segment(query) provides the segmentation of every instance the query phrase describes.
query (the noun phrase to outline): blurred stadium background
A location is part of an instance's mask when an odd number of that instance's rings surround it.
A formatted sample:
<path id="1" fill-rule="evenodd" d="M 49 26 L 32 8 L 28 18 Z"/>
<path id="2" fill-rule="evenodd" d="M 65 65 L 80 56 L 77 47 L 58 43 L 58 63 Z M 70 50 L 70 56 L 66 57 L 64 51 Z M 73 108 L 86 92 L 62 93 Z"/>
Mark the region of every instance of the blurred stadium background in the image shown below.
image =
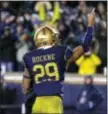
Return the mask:
<path id="1" fill-rule="evenodd" d="M 0 45 L 0 72 L 1 70 L 0 79 L 0 110 L 2 109 L 1 114 L 21 114 L 21 107 L 24 101 L 24 97 L 21 91 L 21 87 L 22 73 L 24 69 L 23 62 L 23 55 L 27 52 L 35 48 L 34 44 L 33 39 L 34 32 L 38 29 L 39 26 L 46 24 L 50 25 L 58 30 L 60 34 L 61 43 L 64 45 L 68 45 L 73 48 L 78 45 L 82 44 L 86 30 L 87 26 L 87 22 L 86 17 L 88 12 L 94 7 L 96 8 L 96 22 L 95 26 L 94 39 L 92 43 L 91 53 L 85 55 L 83 57 L 82 64 L 78 61 L 70 65 L 67 71 L 66 76 L 66 80 L 64 86 L 64 93 L 65 95 L 64 100 L 64 104 L 67 114 L 74 114 L 74 105 L 76 101 L 77 96 L 83 84 L 83 80 L 85 75 L 90 74 L 94 76 L 95 80 L 96 87 L 102 92 L 105 99 L 101 106 L 95 111 L 91 114 L 106 114 L 106 101 L 107 88 L 106 84 L 107 60 L 107 1 L 63 1 L 57 2 L 59 1 L 53 2 L 25 1 L 16 1 L 18 2 L 12 1 L 11 2 L 5 1 L 0 1 Z M 88 61 L 85 60 L 88 58 Z"/>

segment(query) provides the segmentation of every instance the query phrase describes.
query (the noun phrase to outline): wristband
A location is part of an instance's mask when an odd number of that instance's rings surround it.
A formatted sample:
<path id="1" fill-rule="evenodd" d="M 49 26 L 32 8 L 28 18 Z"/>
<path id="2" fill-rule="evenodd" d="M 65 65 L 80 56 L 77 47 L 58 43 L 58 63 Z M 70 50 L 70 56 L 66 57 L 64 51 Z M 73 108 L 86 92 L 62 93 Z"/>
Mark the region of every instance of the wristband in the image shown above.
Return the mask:
<path id="1" fill-rule="evenodd" d="M 28 76 L 24 74 L 23 77 L 26 78 L 31 78 L 29 77 Z"/>

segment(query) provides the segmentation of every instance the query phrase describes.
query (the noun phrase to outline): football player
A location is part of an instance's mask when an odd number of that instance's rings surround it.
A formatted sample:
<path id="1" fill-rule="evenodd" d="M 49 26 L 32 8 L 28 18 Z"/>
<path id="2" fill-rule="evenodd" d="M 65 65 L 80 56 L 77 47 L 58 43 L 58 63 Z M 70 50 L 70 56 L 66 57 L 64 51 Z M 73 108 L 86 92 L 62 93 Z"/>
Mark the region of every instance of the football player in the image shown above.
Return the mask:
<path id="1" fill-rule="evenodd" d="M 88 51 L 91 44 L 92 38 L 93 28 L 95 21 L 95 13 L 94 8 L 88 15 L 88 19 L 87 17 L 88 23 L 87 31 L 83 45 L 81 45 L 72 50 L 67 46 L 63 46 L 57 45 L 57 37 L 55 32 L 54 29 L 48 26 L 44 26 L 38 29 L 35 34 L 34 37 L 34 41 L 36 45 L 37 48 L 34 50 L 24 55 L 25 70 L 23 78 L 23 88 L 24 94 L 26 94 L 32 89 L 36 96 L 36 98 L 32 107 L 32 114 L 35 113 L 39 114 L 40 113 L 50 114 L 53 113 L 62 114 L 63 112 L 62 93 L 63 95 L 62 83 L 64 80 L 64 73 L 66 69 L 66 65 L 71 63 L 75 61 L 77 59 L 83 54 Z"/>

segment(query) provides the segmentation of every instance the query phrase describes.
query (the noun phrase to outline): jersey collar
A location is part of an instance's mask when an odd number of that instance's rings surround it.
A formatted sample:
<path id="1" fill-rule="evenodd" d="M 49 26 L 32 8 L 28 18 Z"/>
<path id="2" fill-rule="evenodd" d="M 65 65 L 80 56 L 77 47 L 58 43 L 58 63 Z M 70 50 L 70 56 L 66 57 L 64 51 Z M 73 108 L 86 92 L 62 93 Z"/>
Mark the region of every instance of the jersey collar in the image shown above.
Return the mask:
<path id="1" fill-rule="evenodd" d="M 53 47 L 52 45 L 48 46 L 43 46 L 36 49 L 47 49 Z"/>

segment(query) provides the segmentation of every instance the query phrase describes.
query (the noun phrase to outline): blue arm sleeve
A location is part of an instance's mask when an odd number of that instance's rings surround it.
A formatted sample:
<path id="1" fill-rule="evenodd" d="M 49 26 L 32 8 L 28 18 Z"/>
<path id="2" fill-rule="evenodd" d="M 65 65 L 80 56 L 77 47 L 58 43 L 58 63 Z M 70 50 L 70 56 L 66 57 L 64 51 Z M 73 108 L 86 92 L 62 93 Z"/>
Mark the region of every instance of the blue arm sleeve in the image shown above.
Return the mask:
<path id="1" fill-rule="evenodd" d="M 27 66 L 28 63 L 26 53 L 23 58 L 23 60 L 25 68 L 29 69 L 28 68 L 28 64 Z"/>
<path id="2" fill-rule="evenodd" d="M 64 58 L 66 61 L 71 57 L 73 52 L 71 51 L 73 51 L 71 47 L 67 46 L 69 47 L 66 47 L 65 51 Z"/>
<path id="3" fill-rule="evenodd" d="M 26 56 L 25 54 L 23 58 L 24 66 L 27 70 L 26 72 L 28 73 L 28 68 Z M 23 77 L 26 78 L 30 78 L 30 76 L 25 74 L 23 74 Z"/>
<path id="4" fill-rule="evenodd" d="M 87 52 L 89 49 L 91 45 L 92 40 L 93 28 L 94 27 L 89 27 L 88 26 L 87 31 L 83 44 L 84 51 Z"/>

